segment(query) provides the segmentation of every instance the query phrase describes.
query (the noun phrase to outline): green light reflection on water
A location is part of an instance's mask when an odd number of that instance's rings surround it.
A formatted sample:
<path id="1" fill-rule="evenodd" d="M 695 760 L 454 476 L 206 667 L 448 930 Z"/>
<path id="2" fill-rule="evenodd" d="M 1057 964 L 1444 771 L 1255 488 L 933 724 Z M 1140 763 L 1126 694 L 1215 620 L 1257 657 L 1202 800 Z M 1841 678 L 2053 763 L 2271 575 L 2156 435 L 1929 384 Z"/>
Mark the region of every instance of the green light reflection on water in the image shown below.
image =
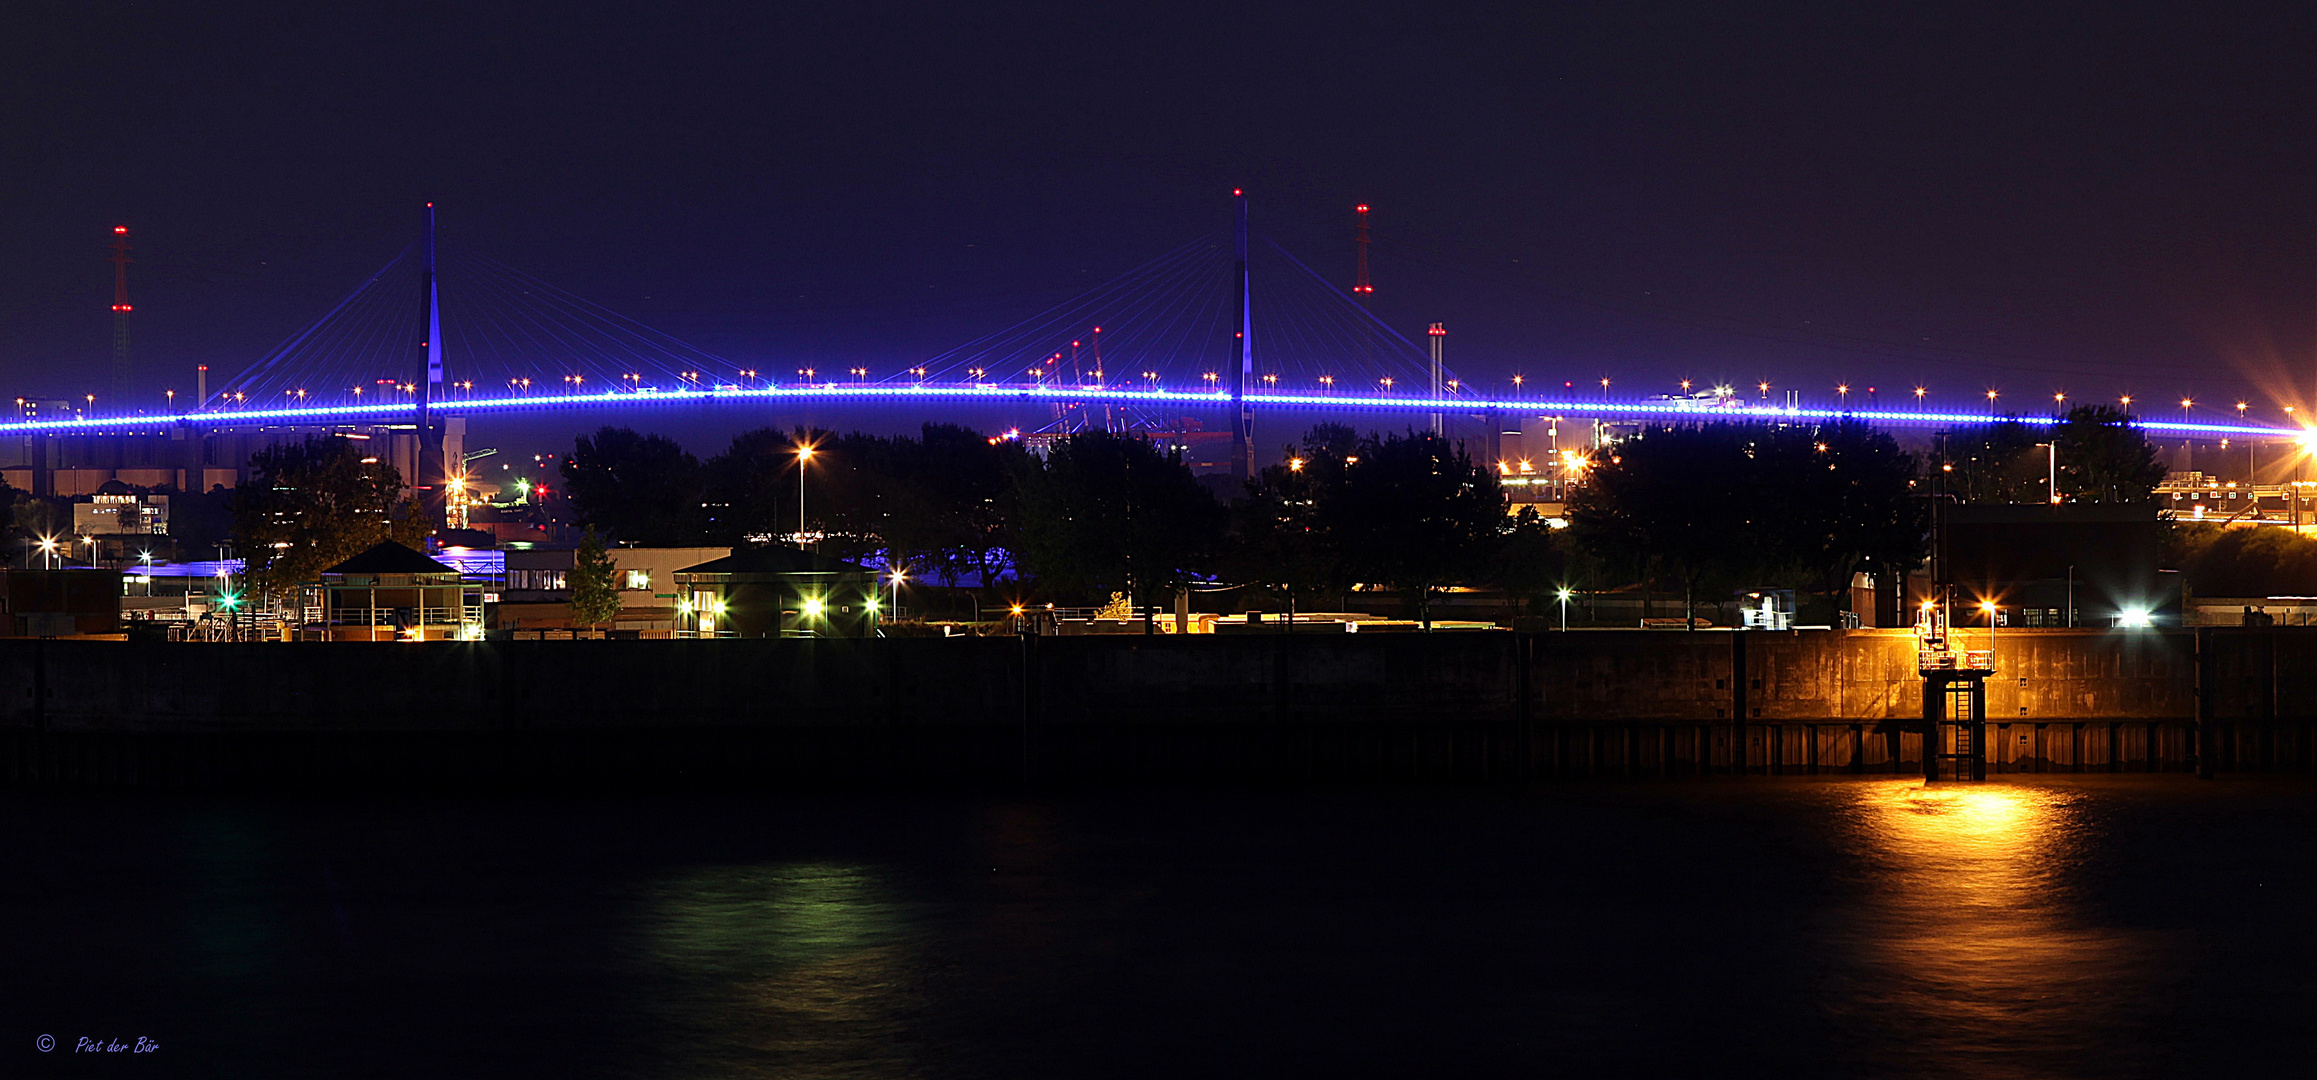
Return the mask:
<path id="1" fill-rule="evenodd" d="M 695 868 L 656 884 L 645 898 L 639 959 L 649 988 L 645 1011 L 667 1027 L 651 1038 L 668 1054 L 665 1075 L 780 1076 L 908 1076 L 919 1072 L 909 1018 L 922 1009 L 922 977 L 917 965 L 913 913 L 874 868 L 839 863 L 811 862 Z"/>

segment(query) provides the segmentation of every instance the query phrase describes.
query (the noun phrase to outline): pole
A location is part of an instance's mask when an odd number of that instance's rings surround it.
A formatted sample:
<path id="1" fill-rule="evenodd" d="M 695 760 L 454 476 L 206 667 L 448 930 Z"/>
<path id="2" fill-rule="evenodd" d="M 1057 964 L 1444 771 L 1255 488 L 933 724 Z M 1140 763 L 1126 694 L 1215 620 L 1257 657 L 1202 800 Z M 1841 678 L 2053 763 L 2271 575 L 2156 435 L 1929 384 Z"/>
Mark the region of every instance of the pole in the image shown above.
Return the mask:
<path id="1" fill-rule="evenodd" d="M 436 220 L 434 203 L 427 202 L 424 215 L 425 229 L 421 283 L 423 378 L 419 382 L 417 414 L 419 442 L 412 486 L 428 489 L 447 477 L 450 471 L 441 459 L 442 443 L 430 416 L 434 398 L 445 378 L 437 277 Z"/>
<path id="2" fill-rule="evenodd" d="M 1235 479 L 1245 481 L 1251 478 L 1252 415 L 1245 398 L 1252 369 L 1251 297 L 1250 293 L 1248 205 L 1242 189 L 1234 189 L 1235 207 L 1235 270 L 1238 299 L 1238 362 L 1232 388 L 1233 431 L 1232 436 L 1232 471 Z"/>
<path id="3" fill-rule="evenodd" d="M 132 310 L 126 291 L 126 267 L 132 260 L 127 256 L 130 249 L 126 226 L 116 226 L 113 231 L 115 238 L 110 259 L 116 266 L 116 293 L 112 307 L 114 315 L 114 332 L 111 379 L 111 393 L 117 399 L 125 399 L 129 372 L 128 367 L 130 338 L 129 315 Z"/>
<path id="4" fill-rule="evenodd" d="M 797 536 L 799 549 L 806 549 L 806 492 L 805 473 L 810 454 L 809 447 L 798 457 L 799 473 L 799 527 Z"/>
<path id="5" fill-rule="evenodd" d="M 1436 322 L 1431 324 L 1428 330 L 1430 349 L 1430 395 L 1434 401 L 1440 400 L 1443 388 L 1442 383 L 1443 366 L 1442 361 L 1442 348 L 1445 332 L 1443 323 Z M 1437 437 L 1443 436 L 1443 420 L 1441 412 L 1434 412 L 1431 416 L 1433 434 Z"/>

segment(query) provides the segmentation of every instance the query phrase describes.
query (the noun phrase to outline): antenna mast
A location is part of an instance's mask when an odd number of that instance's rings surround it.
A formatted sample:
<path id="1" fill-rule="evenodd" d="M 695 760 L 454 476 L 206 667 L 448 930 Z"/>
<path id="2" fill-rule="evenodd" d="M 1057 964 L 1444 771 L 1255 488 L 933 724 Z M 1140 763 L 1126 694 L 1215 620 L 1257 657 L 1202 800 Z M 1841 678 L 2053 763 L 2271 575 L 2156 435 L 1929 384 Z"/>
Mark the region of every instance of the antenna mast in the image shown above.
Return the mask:
<path id="1" fill-rule="evenodd" d="M 1430 351 L 1430 394 L 1434 401 L 1440 401 L 1443 389 L 1442 377 L 1443 373 L 1442 348 L 1446 332 L 1442 323 L 1434 322 L 1428 328 Z M 1431 416 L 1433 432 L 1436 437 L 1444 435 L 1442 413 L 1434 412 Z"/>
<path id="2" fill-rule="evenodd" d="M 126 284 L 126 266 L 132 261 L 128 255 L 130 248 L 126 226 L 115 226 L 113 230 L 115 239 L 111 246 L 113 253 L 109 259 L 116 266 L 115 295 L 112 306 L 114 325 L 111 378 L 111 393 L 116 400 L 116 408 L 123 404 L 120 399 L 125 398 L 128 379 L 128 358 L 130 338 L 129 317 L 132 307 L 128 298 Z"/>

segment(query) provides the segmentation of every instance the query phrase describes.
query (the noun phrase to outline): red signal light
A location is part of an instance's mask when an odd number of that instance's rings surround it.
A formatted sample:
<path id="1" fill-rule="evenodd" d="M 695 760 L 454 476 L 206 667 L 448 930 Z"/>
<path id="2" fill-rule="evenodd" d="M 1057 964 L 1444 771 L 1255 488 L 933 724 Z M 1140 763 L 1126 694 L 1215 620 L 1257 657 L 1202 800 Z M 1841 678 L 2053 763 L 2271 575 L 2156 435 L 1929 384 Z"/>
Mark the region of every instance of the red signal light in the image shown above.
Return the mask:
<path id="1" fill-rule="evenodd" d="M 125 234 L 128 230 L 124 227 L 117 226 L 112 230 L 117 234 Z"/>

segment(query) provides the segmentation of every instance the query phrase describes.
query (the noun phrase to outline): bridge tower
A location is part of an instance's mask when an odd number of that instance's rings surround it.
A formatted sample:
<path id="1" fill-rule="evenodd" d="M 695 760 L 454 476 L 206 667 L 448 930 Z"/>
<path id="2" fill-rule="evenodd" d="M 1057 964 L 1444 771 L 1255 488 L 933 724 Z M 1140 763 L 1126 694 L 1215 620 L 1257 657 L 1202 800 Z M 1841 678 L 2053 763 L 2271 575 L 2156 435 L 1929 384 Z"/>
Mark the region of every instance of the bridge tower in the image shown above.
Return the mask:
<path id="1" fill-rule="evenodd" d="M 425 504 L 440 511 L 450 471 L 445 460 L 441 428 L 432 414 L 435 397 L 444 387 L 444 344 L 442 338 L 437 275 L 436 216 L 434 204 L 430 201 L 425 205 L 420 288 L 423 377 L 418 382 L 418 449 L 414 475 L 408 482 L 422 493 Z"/>
<path id="2" fill-rule="evenodd" d="M 115 296 L 111 307 L 114 325 L 110 392 L 118 408 L 125 407 L 126 388 L 129 380 L 128 359 L 130 336 L 129 319 L 132 308 L 126 292 L 126 266 L 132 261 L 129 257 L 128 229 L 124 226 L 114 226 L 110 260 L 115 266 Z"/>
<path id="3" fill-rule="evenodd" d="M 1234 189 L 1235 209 L 1235 270 L 1238 301 L 1238 327 L 1236 335 L 1238 354 L 1232 386 L 1232 476 L 1243 481 L 1251 478 L 1252 411 L 1245 398 L 1252 375 L 1252 336 L 1249 249 L 1248 205 L 1243 189 Z"/>

